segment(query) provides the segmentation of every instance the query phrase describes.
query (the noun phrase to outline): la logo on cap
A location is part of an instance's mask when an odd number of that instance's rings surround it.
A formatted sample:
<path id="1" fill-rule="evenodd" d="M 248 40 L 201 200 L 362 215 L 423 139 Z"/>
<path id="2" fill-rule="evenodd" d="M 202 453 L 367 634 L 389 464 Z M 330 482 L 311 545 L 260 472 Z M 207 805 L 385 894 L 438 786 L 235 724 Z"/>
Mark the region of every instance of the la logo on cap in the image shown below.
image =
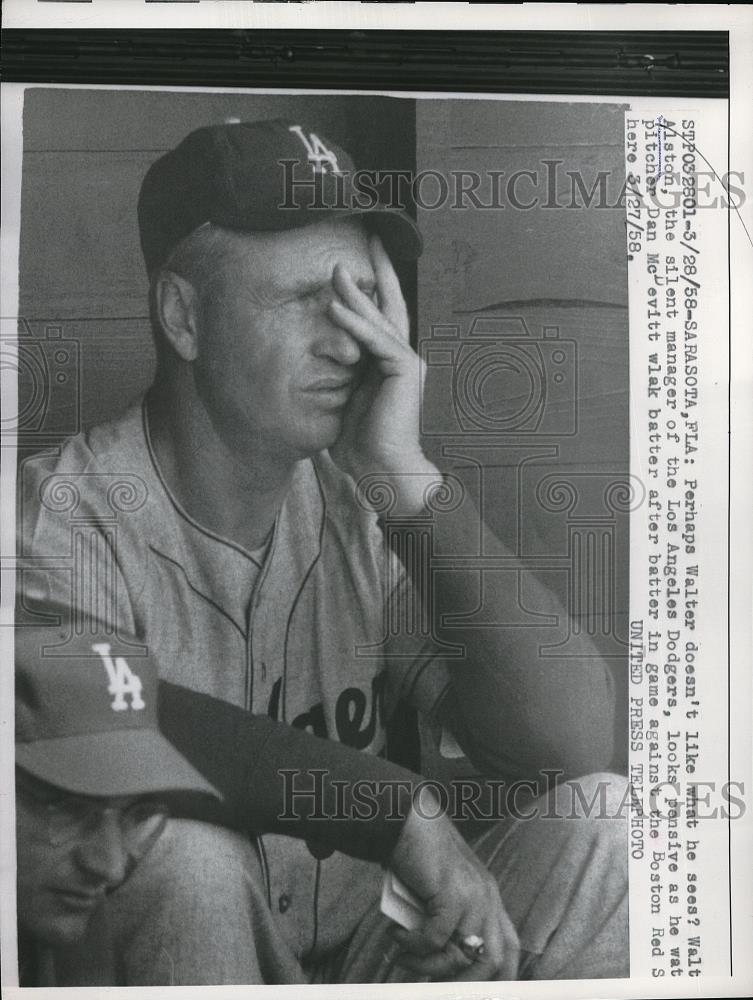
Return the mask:
<path id="1" fill-rule="evenodd" d="M 300 138 L 306 150 L 309 162 L 313 164 L 314 173 L 327 173 L 324 164 L 328 163 L 333 173 L 341 174 L 335 154 L 325 146 L 317 135 L 311 132 L 307 138 L 300 125 L 291 125 L 288 130 Z"/>
<path id="2" fill-rule="evenodd" d="M 139 677 L 132 671 L 123 657 L 113 658 L 110 654 L 110 643 L 93 644 L 92 650 L 100 655 L 108 676 L 109 683 L 108 692 L 113 698 L 111 706 L 113 711 L 121 711 L 129 709 L 140 710 L 145 708 L 145 704 L 141 696 L 142 683 Z M 126 700 L 126 696 L 130 696 L 130 707 Z"/>

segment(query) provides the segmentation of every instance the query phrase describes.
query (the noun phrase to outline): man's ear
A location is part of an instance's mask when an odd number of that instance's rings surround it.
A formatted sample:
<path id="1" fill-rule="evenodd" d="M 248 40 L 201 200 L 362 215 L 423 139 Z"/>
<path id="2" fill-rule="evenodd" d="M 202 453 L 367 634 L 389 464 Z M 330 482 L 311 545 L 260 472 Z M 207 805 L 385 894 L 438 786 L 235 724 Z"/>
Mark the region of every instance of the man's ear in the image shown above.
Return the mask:
<path id="1" fill-rule="evenodd" d="M 194 288 L 188 280 L 170 271 L 164 271 L 157 278 L 154 289 L 154 303 L 158 319 L 164 335 L 179 357 L 188 362 L 194 361 L 198 354 L 198 297 Z"/>

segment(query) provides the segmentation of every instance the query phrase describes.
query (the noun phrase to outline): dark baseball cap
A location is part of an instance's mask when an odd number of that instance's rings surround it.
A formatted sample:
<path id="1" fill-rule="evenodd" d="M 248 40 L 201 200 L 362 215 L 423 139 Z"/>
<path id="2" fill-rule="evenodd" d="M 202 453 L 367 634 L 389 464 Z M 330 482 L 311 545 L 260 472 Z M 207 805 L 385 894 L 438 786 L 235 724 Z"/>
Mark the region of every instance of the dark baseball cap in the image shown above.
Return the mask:
<path id="1" fill-rule="evenodd" d="M 137 203 L 141 243 L 148 274 L 163 264 L 179 242 L 205 223 L 240 232 L 270 232 L 290 230 L 332 218 L 362 217 L 369 227 L 379 233 L 389 254 L 406 259 L 416 259 L 422 251 L 422 238 L 414 221 L 404 210 L 380 202 L 374 189 L 367 194 L 354 183 L 355 166 L 348 152 L 304 124 L 277 119 L 264 121 L 229 123 L 198 128 L 148 168 Z"/>
<path id="2" fill-rule="evenodd" d="M 173 791 L 206 793 L 221 799 L 221 795 L 159 731 L 157 719 L 158 670 L 153 657 L 145 654 L 144 647 L 108 633 L 94 620 L 77 621 L 78 632 L 74 635 L 70 621 L 60 626 L 30 625 L 15 628 L 15 686 L 16 764 L 47 783 L 77 794 L 104 797 L 114 797 Z"/>

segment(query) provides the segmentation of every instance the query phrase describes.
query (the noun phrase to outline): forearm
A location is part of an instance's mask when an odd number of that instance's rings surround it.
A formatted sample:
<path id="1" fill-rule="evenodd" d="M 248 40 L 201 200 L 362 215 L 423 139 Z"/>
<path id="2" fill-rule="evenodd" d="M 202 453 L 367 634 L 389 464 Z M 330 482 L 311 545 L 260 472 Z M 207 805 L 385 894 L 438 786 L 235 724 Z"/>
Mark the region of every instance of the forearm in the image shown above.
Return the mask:
<path id="1" fill-rule="evenodd" d="M 484 527 L 467 499 L 457 511 L 431 514 L 419 501 L 419 490 L 412 496 L 401 495 L 396 517 L 381 522 L 423 598 L 434 610 L 433 635 L 464 650 L 461 657 L 447 657 L 452 686 L 440 709 L 440 721 L 451 729 L 474 764 L 493 778 L 530 778 L 543 769 L 557 769 L 571 776 L 607 767 L 613 755 L 614 694 L 609 668 L 588 637 L 582 636 L 576 657 L 541 656 L 541 647 L 552 645 L 553 622 L 559 637 L 568 621 L 567 612 L 543 581 Z M 441 614 L 470 612 L 478 602 L 480 577 L 478 569 L 469 565 L 469 521 L 475 517 L 479 530 L 486 534 L 481 551 L 493 551 L 515 593 L 510 594 L 509 608 L 494 607 L 492 621 L 511 623 L 441 627 Z M 423 531 L 430 520 L 442 559 L 428 573 L 406 558 L 406 534 Z M 529 624 L 532 613 L 547 617 L 548 625 Z M 515 616 L 513 605 L 525 609 Z M 420 494 L 426 490 L 426 472 Z"/>
<path id="2" fill-rule="evenodd" d="M 166 682 L 159 682 L 159 718 L 161 731 L 222 794 L 225 800 L 222 810 L 209 810 L 206 817 L 257 833 L 279 833 L 316 842 L 326 848 L 382 863 L 391 855 L 410 809 L 411 789 L 419 777 L 386 760 L 246 711 L 221 700 Z"/>
<path id="3" fill-rule="evenodd" d="M 540 768 L 559 768 L 568 775 L 606 765 L 611 758 L 613 707 L 606 666 L 587 642 L 576 659 L 551 660 L 540 655 L 539 645 L 548 638 L 539 627 L 529 629 L 530 616 L 524 611 L 508 624 L 452 629 L 446 638 L 465 647 L 465 657 L 454 662 L 448 658 L 452 675 L 452 698 L 445 701 L 457 738 L 477 764 L 497 777 L 533 777 Z M 374 509 L 390 504 L 386 517 L 401 519 L 423 514 L 428 489 L 443 482 L 438 470 L 425 456 L 420 441 L 422 390 L 427 364 L 410 346 L 408 315 L 396 276 L 380 244 L 373 245 L 372 259 L 377 281 L 377 303 L 362 292 L 345 269 L 337 265 L 332 281 L 339 298 L 331 303 L 330 316 L 369 356 L 367 373 L 344 410 L 341 435 L 329 452 L 336 463 L 354 480 L 357 501 Z M 440 500 L 436 519 L 443 521 L 441 549 L 431 550 L 419 526 L 414 543 L 403 547 L 405 553 L 418 553 L 417 568 L 430 568 L 416 583 L 419 613 L 434 613 L 434 633 L 442 635 L 435 611 L 437 605 L 454 612 L 470 610 L 468 596 L 478 587 L 479 566 L 443 573 L 434 573 L 435 550 L 443 557 L 462 556 L 466 567 L 486 549 L 463 549 L 463 531 L 453 526 L 456 515 Z M 527 599 L 537 612 L 551 614 L 553 602 L 547 590 L 511 553 L 505 553 L 502 562 L 517 586 L 524 579 Z M 414 602 L 389 607 L 391 621 L 402 619 Z M 409 644 L 421 630 L 408 622 L 404 633 Z M 387 593 L 401 601 L 404 595 L 390 585 Z M 461 506 L 462 516 L 467 517 L 467 505 Z M 564 608 L 555 612 L 565 619 Z M 496 615 L 490 621 L 505 621 Z"/>

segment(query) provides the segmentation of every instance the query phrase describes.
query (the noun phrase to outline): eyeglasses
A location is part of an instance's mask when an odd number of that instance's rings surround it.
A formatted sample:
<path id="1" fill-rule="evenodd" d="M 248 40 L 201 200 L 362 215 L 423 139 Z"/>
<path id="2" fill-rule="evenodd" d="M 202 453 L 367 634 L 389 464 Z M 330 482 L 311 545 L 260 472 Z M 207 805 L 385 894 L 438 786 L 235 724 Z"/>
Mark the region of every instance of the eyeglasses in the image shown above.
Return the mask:
<path id="1" fill-rule="evenodd" d="M 112 805 L 113 799 L 100 800 L 84 796 L 61 794 L 51 786 L 35 781 L 33 787 L 26 775 L 16 783 L 19 795 L 29 805 L 33 805 L 39 814 L 47 841 L 54 847 L 88 839 L 100 828 L 107 814 L 111 814 L 117 818 L 123 844 L 128 854 L 135 860 L 140 860 L 154 844 L 163 831 L 169 815 L 168 805 L 160 800 L 147 797 L 140 797 L 126 806 Z"/>

